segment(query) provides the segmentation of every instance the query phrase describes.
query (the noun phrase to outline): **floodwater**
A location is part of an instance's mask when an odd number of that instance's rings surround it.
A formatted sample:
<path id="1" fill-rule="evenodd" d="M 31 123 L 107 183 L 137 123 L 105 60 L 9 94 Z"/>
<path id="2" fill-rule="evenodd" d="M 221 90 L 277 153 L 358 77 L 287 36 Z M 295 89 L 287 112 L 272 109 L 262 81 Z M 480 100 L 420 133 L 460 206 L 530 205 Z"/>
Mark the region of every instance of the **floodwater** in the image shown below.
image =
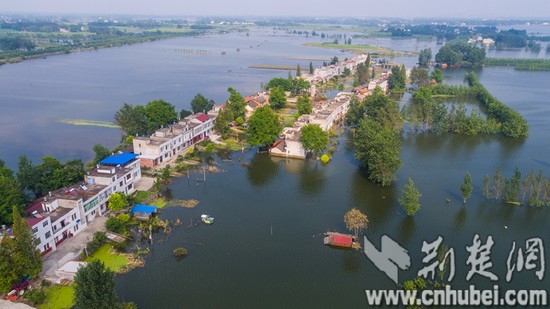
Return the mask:
<path id="1" fill-rule="evenodd" d="M 355 308 L 366 306 L 365 289 L 397 289 L 396 285 L 361 252 L 328 248 L 322 244 L 322 233 L 328 229 L 346 232 L 342 216 L 354 206 L 368 215 L 370 222 L 365 234 L 379 249 L 381 236 L 387 235 L 407 250 L 411 258 L 411 268 L 399 271 L 399 281 L 414 278 L 423 265 L 422 242 L 442 237 L 446 246 L 454 249 L 456 274 L 450 285 L 461 289 L 471 284 L 491 290 L 496 283 L 503 289 L 537 289 L 549 286 L 548 275 L 539 281 L 532 270 L 516 272 L 510 283 L 506 281 L 506 261 L 513 243 L 523 248 L 527 239 L 538 237 L 548 244 L 550 209 L 513 206 L 486 200 L 481 195 L 482 177 L 500 167 L 508 178 L 516 165 L 525 175 L 532 170 L 550 171 L 549 151 L 550 111 L 550 72 L 517 72 L 508 68 L 486 68 L 478 73 L 480 80 L 494 96 L 522 114 L 529 122 L 530 136 L 523 140 L 494 136 L 464 136 L 403 132 L 403 165 L 398 172 L 398 181 L 384 189 L 369 182 L 353 156 L 352 139 L 348 131 L 340 134 L 338 149 L 330 163 L 324 167 L 318 162 L 270 158 L 253 150 L 231 154 L 231 163 L 217 159 L 225 173 L 207 175 L 207 182 L 198 181 L 199 175 L 177 179 L 170 185 L 173 196 L 179 199 L 197 199 L 201 203 L 194 209 L 171 207 L 162 210 L 161 219 L 181 220 L 184 224 L 173 228 L 170 235 L 157 234 L 144 268 L 137 269 L 116 278 L 117 293 L 126 301 L 133 301 L 141 308 Z M 13 165 L 19 153 L 32 154 L 35 159 L 49 152 L 61 158 L 91 157 L 89 149 L 97 142 L 112 146 L 119 140 L 117 130 L 88 127 L 76 127 L 55 123 L 61 118 L 81 118 L 108 121 L 123 102 L 142 104 L 156 98 L 163 98 L 183 109 L 197 91 L 219 102 L 225 99 L 227 86 L 235 87 L 244 94 L 252 92 L 273 76 L 286 76 L 287 72 L 249 69 L 250 64 L 296 64 L 299 58 L 328 58 L 341 52 L 302 47 L 303 38 L 274 36 L 267 32 L 262 34 L 186 38 L 56 57 L 0 67 L 0 101 L 3 108 L 0 118 L 3 146 L 0 156 Z M 478 274 L 466 282 L 469 269 L 467 246 L 471 246 L 476 233 L 484 244 L 491 235 L 495 243 L 491 250 L 492 272 L 500 278 L 495 283 Z M 407 217 L 397 200 L 408 177 L 412 177 L 421 193 L 422 209 L 412 218 Z M 380 39 L 385 44 L 404 50 L 418 50 L 436 42 Z M 466 205 L 462 205 L 460 186 L 467 170 L 471 172 L 475 192 Z M 464 71 L 446 71 L 444 77 L 449 84 L 462 83 Z M 212 52 L 204 56 L 177 53 L 176 48 L 203 49 Z M 198 222 L 202 212 L 214 216 L 217 222 L 206 227 Z M 172 254 L 173 249 L 182 246 L 188 249 L 189 255 L 178 261 Z M 404 63 L 415 63 L 415 58 L 406 58 Z M 304 69 L 308 61 L 299 61 Z"/>

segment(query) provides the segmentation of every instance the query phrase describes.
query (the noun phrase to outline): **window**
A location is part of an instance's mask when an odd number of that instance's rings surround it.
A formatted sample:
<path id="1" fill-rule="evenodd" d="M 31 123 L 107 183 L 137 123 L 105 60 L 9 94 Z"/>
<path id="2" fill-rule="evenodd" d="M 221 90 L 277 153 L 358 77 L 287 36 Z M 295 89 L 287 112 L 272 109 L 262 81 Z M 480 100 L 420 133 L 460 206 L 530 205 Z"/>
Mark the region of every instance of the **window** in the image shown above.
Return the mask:
<path id="1" fill-rule="evenodd" d="M 119 186 L 123 186 L 123 181 L 120 181 Z"/>
<path id="2" fill-rule="evenodd" d="M 128 181 L 131 177 L 131 173 L 129 173 L 126 178 Z"/>
<path id="3" fill-rule="evenodd" d="M 77 225 L 74 226 L 74 231 L 76 232 L 79 228 L 79 226 Z"/>
<path id="4" fill-rule="evenodd" d="M 71 220 L 74 220 L 72 221 L 76 220 L 77 215 L 75 214 L 74 213 L 71 217 Z"/>
<path id="5" fill-rule="evenodd" d="M 36 233 L 38 232 L 38 228 L 36 227 L 32 229 L 33 233 L 37 234 Z"/>
<path id="6" fill-rule="evenodd" d="M 51 238 L 51 232 L 49 231 L 45 234 L 45 238 L 48 239 L 50 236 Z"/>
<path id="7" fill-rule="evenodd" d="M 44 221 L 43 223 L 43 227 L 45 227 L 49 224 L 48 221 Z"/>

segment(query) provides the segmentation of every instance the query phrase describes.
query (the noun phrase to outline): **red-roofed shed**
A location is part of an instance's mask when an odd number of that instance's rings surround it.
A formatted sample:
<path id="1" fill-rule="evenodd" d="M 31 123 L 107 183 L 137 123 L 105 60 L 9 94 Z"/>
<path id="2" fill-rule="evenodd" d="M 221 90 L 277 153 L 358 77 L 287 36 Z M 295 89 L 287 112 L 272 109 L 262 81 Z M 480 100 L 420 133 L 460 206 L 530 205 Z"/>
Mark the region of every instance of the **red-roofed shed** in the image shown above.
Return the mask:
<path id="1" fill-rule="evenodd" d="M 349 248 L 352 247 L 353 241 L 353 235 L 343 234 L 331 232 L 328 232 L 324 240 L 324 244 L 333 246 Z"/>

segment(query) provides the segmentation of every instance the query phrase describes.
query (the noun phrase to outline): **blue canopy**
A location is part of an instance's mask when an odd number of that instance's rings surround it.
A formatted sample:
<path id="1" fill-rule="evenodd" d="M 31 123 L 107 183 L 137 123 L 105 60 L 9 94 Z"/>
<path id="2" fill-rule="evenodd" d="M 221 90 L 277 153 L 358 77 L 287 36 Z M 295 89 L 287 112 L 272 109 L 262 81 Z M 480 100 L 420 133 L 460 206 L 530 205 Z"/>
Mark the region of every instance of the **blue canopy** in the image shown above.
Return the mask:
<path id="1" fill-rule="evenodd" d="M 133 214 L 138 213 L 146 213 L 151 214 L 155 212 L 156 212 L 157 207 L 143 204 L 138 204 L 134 206 L 131 211 Z"/>
<path id="2" fill-rule="evenodd" d="M 124 165 L 129 162 L 135 159 L 138 155 L 133 153 L 120 153 L 122 154 L 113 155 L 106 158 L 100 161 L 100 164 L 109 165 Z"/>

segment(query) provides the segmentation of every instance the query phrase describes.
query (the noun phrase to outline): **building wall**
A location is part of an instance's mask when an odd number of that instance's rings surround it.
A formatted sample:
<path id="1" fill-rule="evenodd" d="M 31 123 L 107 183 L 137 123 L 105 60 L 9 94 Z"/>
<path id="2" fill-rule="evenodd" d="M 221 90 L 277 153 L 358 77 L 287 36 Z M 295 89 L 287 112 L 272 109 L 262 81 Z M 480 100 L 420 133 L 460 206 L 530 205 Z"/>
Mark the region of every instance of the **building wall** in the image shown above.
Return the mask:
<path id="1" fill-rule="evenodd" d="M 56 247 L 51 226 L 51 221 L 49 217 L 47 217 L 40 222 L 31 227 L 32 231 L 33 231 L 38 243 L 36 247 L 41 253 L 47 251 L 49 247 L 52 251 L 57 249 Z"/>

